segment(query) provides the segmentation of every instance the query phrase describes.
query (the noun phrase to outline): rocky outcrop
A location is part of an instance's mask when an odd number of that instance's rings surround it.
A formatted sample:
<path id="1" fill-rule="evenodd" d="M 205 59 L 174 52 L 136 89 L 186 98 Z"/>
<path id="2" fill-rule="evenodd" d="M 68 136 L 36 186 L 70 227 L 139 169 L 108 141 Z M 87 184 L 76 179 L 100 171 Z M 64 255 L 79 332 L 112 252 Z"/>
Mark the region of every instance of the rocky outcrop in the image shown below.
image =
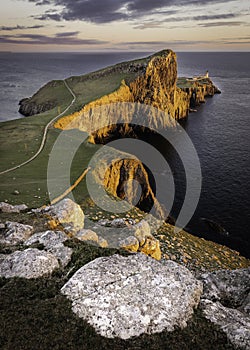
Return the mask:
<path id="1" fill-rule="evenodd" d="M 56 268 L 60 268 L 58 262 L 54 255 L 48 252 L 42 251 L 35 249 L 29 248 L 23 251 L 15 251 L 14 253 L 6 255 L 0 253 L 0 276 L 5 278 L 18 277 L 27 278 L 27 279 L 50 275 Z"/>
<path id="2" fill-rule="evenodd" d="M 133 206 L 135 205 L 139 208 L 145 211 L 149 211 L 153 208 L 154 214 L 159 218 L 166 218 L 166 214 L 163 208 L 158 201 L 155 196 L 150 183 L 149 176 L 141 161 L 134 156 L 123 152 L 117 151 L 111 148 L 106 147 L 105 149 L 102 149 L 100 156 L 97 156 L 91 165 L 92 169 L 88 176 L 91 177 L 90 183 L 95 187 L 95 183 L 100 184 L 112 195 L 126 201 Z M 97 188 L 97 196 L 100 197 L 100 193 Z M 118 202 L 116 206 L 120 206 Z"/>
<path id="3" fill-rule="evenodd" d="M 42 213 L 48 218 L 48 225 L 51 230 L 55 229 L 60 228 L 66 232 L 70 235 L 73 235 L 84 227 L 84 214 L 80 206 L 68 198 L 66 198 L 56 204 L 46 207 L 42 209 Z"/>
<path id="4" fill-rule="evenodd" d="M 63 242 L 68 241 L 68 237 L 64 232 L 60 231 L 45 231 L 47 232 L 42 232 L 36 233 L 29 238 L 29 239 L 24 242 L 24 244 L 28 246 L 39 243 L 43 245 L 45 250 L 49 252 L 55 256 L 63 267 L 64 267 L 70 262 L 71 258 L 73 252 L 71 248 L 64 246 Z"/>
<path id="5" fill-rule="evenodd" d="M 29 208 L 24 204 L 16 205 L 12 205 L 8 203 L 4 202 L 0 202 L 0 212 L 7 213 L 20 213 L 20 212 L 25 210 Z"/>
<path id="6" fill-rule="evenodd" d="M 62 288 L 61 292 L 72 301 L 72 311 L 95 328 L 96 332 L 107 338 L 118 338 L 127 339 L 144 333 L 149 334 L 157 333 L 166 330 L 170 332 L 177 328 L 185 327 L 199 301 L 202 290 L 202 284 L 185 268 L 171 261 L 166 262 L 165 266 L 154 260 L 142 254 L 138 254 L 127 257 L 116 255 L 109 257 L 97 259 L 80 268 Z"/>
<path id="7" fill-rule="evenodd" d="M 222 270 L 202 275 L 201 279 L 204 284 L 204 292 L 202 296 L 201 307 L 206 318 L 216 325 L 220 327 L 234 346 L 238 349 L 246 349 L 250 348 L 250 278 L 250 268 L 230 271 L 228 270 Z"/>
<path id="8" fill-rule="evenodd" d="M 64 84 L 63 81 L 50 81 L 40 89 L 31 97 L 22 99 L 19 103 L 20 107 L 19 108 L 19 113 L 23 114 L 25 116 L 30 116 L 42 113 L 51 110 L 61 104 L 59 103 L 58 103 L 57 99 L 53 97 L 56 93 L 56 91 L 60 86 Z M 54 93 L 51 92 L 53 91 Z"/>
<path id="9" fill-rule="evenodd" d="M 0 242 L 1 244 L 10 245 L 14 245 L 22 243 L 26 240 L 33 234 L 34 230 L 33 226 L 21 224 L 20 223 L 7 221 L 4 225 L 0 234 Z"/>

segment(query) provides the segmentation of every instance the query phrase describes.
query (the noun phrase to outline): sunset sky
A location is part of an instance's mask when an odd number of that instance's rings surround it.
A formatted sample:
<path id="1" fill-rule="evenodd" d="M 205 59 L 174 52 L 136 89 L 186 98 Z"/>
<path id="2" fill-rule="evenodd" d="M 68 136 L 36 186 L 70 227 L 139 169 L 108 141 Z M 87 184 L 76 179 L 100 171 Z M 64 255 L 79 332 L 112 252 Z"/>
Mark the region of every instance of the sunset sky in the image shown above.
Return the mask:
<path id="1" fill-rule="evenodd" d="M 0 44 L 0 51 L 97 51 L 106 50 L 153 51 L 168 48 L 178 51 L 250 51 L 250 4 L 249 0 L 131 0 L 4 0 L 1 5 Z"/>

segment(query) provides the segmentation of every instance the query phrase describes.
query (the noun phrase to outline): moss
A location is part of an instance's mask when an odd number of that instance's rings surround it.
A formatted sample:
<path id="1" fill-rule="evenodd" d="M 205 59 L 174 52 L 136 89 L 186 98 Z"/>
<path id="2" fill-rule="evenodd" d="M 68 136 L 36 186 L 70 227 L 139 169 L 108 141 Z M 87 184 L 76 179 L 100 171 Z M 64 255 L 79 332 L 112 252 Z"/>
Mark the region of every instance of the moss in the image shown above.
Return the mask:
<path id="1" fill-rule="evenodd" d="M 0 305 L 1 309 L 0 320 L 0 348 L 6 350 L 21 349 L 25 350 L 32 349 L 40 350 L 49 349 L 99 350 L 102 349 L 125 350 L 132 349 L 172 350 L 209 349 L 233 349 L 233 346 L 228 342 L 224 333 L 204 318 L 201 311 L 197 310 L 185 329 L 181 330 L 177 330 L 171 333 L 165 332 L 153 335 L 143 335 L 126 341 L 118 339 L 108 339 L 96 334 L 93 328 L 84 321 L 75 316 L 71 310 L 71 302 L 59 293 L 64 281 L 57 276 L 46 279 L 28 280 L 16 278 L 8 280 L 4 279 L 0 279 Z"/>

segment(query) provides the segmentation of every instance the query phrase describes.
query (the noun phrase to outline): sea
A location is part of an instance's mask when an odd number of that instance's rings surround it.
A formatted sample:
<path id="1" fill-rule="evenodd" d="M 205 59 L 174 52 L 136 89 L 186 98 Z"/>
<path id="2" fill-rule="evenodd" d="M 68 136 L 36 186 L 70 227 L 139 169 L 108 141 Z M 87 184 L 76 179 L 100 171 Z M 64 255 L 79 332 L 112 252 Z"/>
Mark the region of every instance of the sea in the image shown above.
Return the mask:
<path id="1" fill-rule="evenodd" d="M 208 70 L 211 78 L 222 93 L 211 98 L 207 98 L 206 103 L 198 107 L 196 113 L 191 113 L 187 119 L 182 125 L 193 142 L 199 157 L 202 173 L 202 186 L 200 198 L 196 211 L 186 228 L 190 233 L 228 246 L 239 251 L 244 255 L 250 258 L 250 108 L 250 52 L 178 52 L 178 76 L 191 76 L 203 74 Z M 74 75 L 81 75 L 120 62 L 136 58 L 145 57 L 148 53 L 136 52 L 80 53 L 0 53 L 0 122 L 24 117 L 18 113 L 18 104 L 21 99 L 30 96 L 44 84 L 53 79 L 62 79 Z M 178 177 L 180 164 L 176 155 L 163 148 L 161 151 L 177 175 L 177 184 L 174 207 L 171 213 L 173 217 L 177 216 L 185 189 L 185 179 Z M 161 203 L 168 199 L 160 198 Z"/>

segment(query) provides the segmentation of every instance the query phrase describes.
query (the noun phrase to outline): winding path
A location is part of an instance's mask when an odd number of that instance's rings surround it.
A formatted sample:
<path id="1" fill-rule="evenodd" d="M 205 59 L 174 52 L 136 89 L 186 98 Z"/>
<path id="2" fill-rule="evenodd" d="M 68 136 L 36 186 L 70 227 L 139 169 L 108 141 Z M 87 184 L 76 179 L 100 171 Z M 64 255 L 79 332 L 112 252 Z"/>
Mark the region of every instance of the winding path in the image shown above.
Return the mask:
<path id="1" fill-rule="evenodd" d="M 29 163 L 35 159 L 42 151 L 44 147 L 46 140 L 47 135 L 49 127 L 60 117 L 64 115 L 75 102 L 76 100 L 76 96 L 65 80 L 63 80 L 64 83 L 66 87 L 70 93 L 72 95 L 73 99 L 70 104 L 66 107 L 66 109 L 56 116 L 51 120 L 47 123 L 44 129 L 42 140 L 39 148 L 35 154 L 30 158 L 22 163 L 13 167 L 0 172 L 0 175 L 7 173 L 20 168 L 21 167 Z"/>

